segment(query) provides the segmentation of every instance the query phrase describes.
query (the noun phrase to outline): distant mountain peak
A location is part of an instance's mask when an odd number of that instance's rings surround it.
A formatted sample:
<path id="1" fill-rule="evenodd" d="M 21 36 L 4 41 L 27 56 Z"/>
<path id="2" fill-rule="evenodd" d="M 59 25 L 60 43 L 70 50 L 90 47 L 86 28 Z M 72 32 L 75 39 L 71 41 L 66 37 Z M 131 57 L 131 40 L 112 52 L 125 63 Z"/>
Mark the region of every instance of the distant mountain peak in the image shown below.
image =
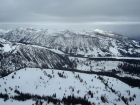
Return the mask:
<path id="1" fill-rule="evenodd" d="M 95 29 L 94 32 L 95 34 L 100 35 L 111 36 L 118 35 L 114 32 L 109 32 L 98 29 Z"/>
<path id="2" fill-rule="evenodd" d="M 22 30 L 22 28 L 18 30 L 14 29 L 5 34 L 5 33 L 0 34 L 0 37 L 7 40 L 17 42 L 24 43 L 28 43 L 32 44 L 46 47 L 54 49 L 60 50 L 67 54 L 78 55 L 88 57 L 86 56 L 94 57 L 103 56 L 101 57 L 112 56 L 110 57 L 117 56 L 135 56 L 140 57 L 140 42 L 138 41 L 133 41 L 133 40 L 118 34 L 115 32 L 109 32 L 102 30 L 98 29 L 92 30 L 85 31 L 87 30 L 82 31 L 70 30 L 53 30 L 45 29 L 41 30 L 33 28 L 23 28 Z"/>

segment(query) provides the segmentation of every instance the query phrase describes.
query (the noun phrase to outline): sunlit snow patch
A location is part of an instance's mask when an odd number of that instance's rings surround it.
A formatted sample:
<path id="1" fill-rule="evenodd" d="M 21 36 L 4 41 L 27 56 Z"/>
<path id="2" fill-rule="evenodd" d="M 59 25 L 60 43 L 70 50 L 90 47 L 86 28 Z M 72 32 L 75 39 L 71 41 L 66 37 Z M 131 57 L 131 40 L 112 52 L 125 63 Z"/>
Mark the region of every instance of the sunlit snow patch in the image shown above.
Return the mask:
<path id="1" fill-rule="evenodd" d="M 13 50 L 14 48 L 15 50 L 15 46 L 11 46 L 8 44 L 4 44 L 3 50 L 5 51 L 3 52 L 8 52 Z"/>

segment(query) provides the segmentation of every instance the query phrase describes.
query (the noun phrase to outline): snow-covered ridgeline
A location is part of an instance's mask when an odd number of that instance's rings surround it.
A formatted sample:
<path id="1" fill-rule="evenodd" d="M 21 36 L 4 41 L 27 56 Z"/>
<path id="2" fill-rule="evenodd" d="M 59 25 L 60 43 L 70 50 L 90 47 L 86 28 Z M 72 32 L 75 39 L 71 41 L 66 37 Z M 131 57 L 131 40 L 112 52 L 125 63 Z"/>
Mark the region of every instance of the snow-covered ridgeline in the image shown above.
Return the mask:
<path id="1" fill-rule="evenodd" d="M 133 40 L 118 34 L 114 32 L 109 32 L 97 29 L 88 31 L 82 31 L 78 32 L 74 30 L 60 30 L 54 31 L 46 29 L 47 30 L 40 30 L 33 28 L 18 28 L 20 29 L 15 29 L 11 30 L 6 33 L 3 33 L 0 37 L 8 40 L 11 41 L 21 42 L 34 44 L 52 48 L 55 49 L 60 50 L 68 54 L 80 55 L 88 57 L 88 56 L 93 57 L 110 57 L 108 56 L 115 57 L 130 57 L 134 56 L 139 57 L 140 55 L 140 42 L 135 40 Z"/>
<path id="2" fill-rule="evenodd" d="M 1 46 L 2 46 L 0 50 L 1 50 L 0 55 L 1 53 L 1 61 L 0 76 L 4 76 L 8 74 L 9 73 L 22 68 L 29 67 L 46 68 L 71 68 L 73 64 L 70 61 L 67 56 L 60 55 L 60 53 L 63 54 L 59 51 L 58 53 L 58 50 L 52 50 L 54 51 L 49 50 L 46 48 L 38 46 L 31 45 L 27 45 L 18 43 L 13 44 L 9 42 L 10 43 L 4 42 L 6 41 L 1 41 Z"/>

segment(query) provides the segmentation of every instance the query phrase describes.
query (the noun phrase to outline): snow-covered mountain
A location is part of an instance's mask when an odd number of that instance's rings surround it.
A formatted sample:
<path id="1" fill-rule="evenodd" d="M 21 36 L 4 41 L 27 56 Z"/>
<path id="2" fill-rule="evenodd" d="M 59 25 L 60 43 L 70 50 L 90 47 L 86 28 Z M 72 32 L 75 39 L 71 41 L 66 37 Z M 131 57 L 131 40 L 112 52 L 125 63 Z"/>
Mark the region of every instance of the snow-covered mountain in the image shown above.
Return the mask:
<path id="1" fill-rule="evenodd" d="M 140 79 L 140 71 L 139 73 L 140 63 L 139 65 L 140 58 L 122 58 L 108 58 L 110 57 L 104 58 L 100 58 L 102 57 L 96 58 L 88 58 L 72 57 L 65 55 L 66 54 L 56 49 L 52 49 L 36 45 L 25 44 L 21 43 L 13 43 L 8 41 L 4 39 L 0 39 L 0 58 L 1 63 L 0 76 L 4 76 L 14 71 L 19 70 L 19 69 L 28 67 L 33 68 L 31 67 L 42 68 L 65 69 L 65 68 L 69 69 L 73 69 L 91 72 L 95 71 L 98 72 L 111 72 L 121 77 L 129 77 L 133 78 Z M 135 69 L 134 71 L 131 69 Z M 129 72 L 130 74 L 127 73 Z M 131 63 L 130 61 L 131 59 Z"/>
<path id="2" fill-rule="evenodd" d="M 22 44 L 16 43 L 12 43 L 3 39 L 0 39 L 0 64 L 1 62 L 0 73 L 2 75 L 6 75 L 6 74 L 19 69 L 22 68 L 28 67 L 45 68 L 71 68 L 73 64 L 72 64 L 68 58 L 68 57 L 55 53 L 49 50 L 42 47 L 29 45 Z"/>
<path id="3" fill-rule="evenodd" d="M 109 32 L 97 29 L 88 31 L 82 31 L 78 32 L 73 30 L 63 30 L 57 31 L 47 30 L 42 30 L 31 28 L 17 28 L 19 29 L 15 29 L 5 32 L 7 33 L 3 32 L 3 34 L 0 34 L 0 37 L 10 41 L 18 42 L 27 43 L 38 45 L 46 47 L 60 50 L 67 54 L 78 56 L 95 57 L 101 57 L 99 56 L 105 57 L 110 56 L 115 57 L 119 56 L 128 57 L 140 57 L 140 42 L 135 40 L 133 40 L 118 34 L 114 32 Z"/>
<path id="4" fill-rule="evenodd" d="M 78 105 L 134 105 L 134 104 L 138 105 L 140 102 L 140 57 L 140 42 L 135 40 L 130 39 L 121 35 L 119 35 L 114 32 L 109 32 L 97 29 L 92 31 L 83 31 L 79 32 L 72 30 L 73 31 L 67 30 L 55 31 L 39 29 L 29 28 L 17 28 L 19 29 L 7 30 L 0 30 L 0 97 L 0 105 L 12 105 L 10 104 L 19 105 L 33 105 L 71 105 L 69 104 Z"/>

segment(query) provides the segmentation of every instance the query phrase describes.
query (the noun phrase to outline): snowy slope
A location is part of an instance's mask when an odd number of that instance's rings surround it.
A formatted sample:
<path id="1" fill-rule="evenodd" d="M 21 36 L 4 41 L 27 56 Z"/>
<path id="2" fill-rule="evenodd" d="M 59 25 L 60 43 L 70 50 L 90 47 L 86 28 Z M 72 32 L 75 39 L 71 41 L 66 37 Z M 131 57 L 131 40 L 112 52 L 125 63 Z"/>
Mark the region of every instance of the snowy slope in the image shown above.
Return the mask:
<path id="1" fill-rule="evenodd" d="M 52 49 L 40 46 L 36 45 L 31 45 L 34 47 L 46 49 L 58 54 L 65 55 L 65 53 L 57 49 Z"/>
<path id="2" fill-rule="evenodd" d="M 15 49 L 15 46 L 12 45 L 12 43 L 4 39 L 0 38 L 0 43 L 2 46 L 1 45 L 1 50 L 3 50 L 5 52 L 9 52 Z"/>
<path id="3" fill-rule="evenodd" d="M 73 57 L 69 57 L 70 61 L 73 62 L 74 62 L 74 68 L 78 70 L 86 71 L 93 72 L 91 71 L 100 72 L 107 72 L 117 75 L 121 77 L 129 77 L 137 79 L 140 79 L 140 58 L 135 58 L 119 57 L 121 58 L 117 57 L 113 58 L 114 57 L 108 57 L 104 58 L 104 57 L 91 58 L 87 58 Z M 132 68 L 130 71 L 127 69 Z"/>
<path id="4" fill-rule="evenodd" d="M 7 94 L 8 94 L 10 99 L 8 99 L 5 103 L 4 101 L 0 99 L 0 104 L 5 105 L 10 105 L 9 102 L 15 105 L 17 102 L 19 105 L 19 102 L 14 100 L 10 97 L 18 94 L 13 91 L 17 90 L 23 93 L 27 93 L 40 95 L 51 96 L 56 93 L 56 99 L 61 99 L 70 95 L 74 95 L 76 97 L 80 97 L 85 99 L 96 105 L 98 104 L 102 105 L 106 104 L 107 105 L 115 105 L 113 104 L 120 105 L 125 105 L 125 103 L 122 99 L 123 96 L 126 101 L 126 104 L 133 105 L 138 105 L 140 102 L 139 97 L 140 99 L 140 89 L 131 87 L 117 79 L 109 77 L 104 76 L 92 75 L 80 73 L 58 70 L 46 69 L 40 70 L 42 69 L 32 68 L 25 68 L 27 69 L 22 69 L 14 73 L 12 73 L 6 77 L 0 79 L 0 92 Z M 28 104 L 30 103 L 35 104 L 35 100 L 29 100 L 27 101 L 23 101 L 23 103 Z M 105 101 L 104 100 L 103 102 L 101 97 L 104 97 Z M 44 105 L 48 101 L 43 101 Z M 63 75 L 61 78 L 59 74 Z M 62 105 L 65 103 L 61 103 Z M 124 88 L 119 88 L 122 87 Z"/>
<path id="5" fill-rule="evenodd" d="M 114 57 L 122 57 L 120 56 L 127 57 L 131 57 L 133 56 L 140 57 L 140 42 L 135 40 L 133 40 L 118 34 L 114 32 L 109 32 L 97 29 L 88 31 L 82 31 L 78 32 L 74 30 L 60 30 L 55 31 L 49 30 L 40 30 L 32 28 L 17 28 L 19 29 L 14 29 L 6 33 L 7 34 L 3 33 L 3 35 L 0 35 L 0 37 L 6 39 L 10 41 L 13 41 L 25 43 L 29 43 L 47 47 L 55 49 L 60 50 L 67 54 L 79 56 L 100 57 L 100 56 L 105 57 L 111 56 Z"/>
<path id="6" fill-rule="evenodd" d="M 72 57 L 67 57 L 67 55 L 61 51 L 57 49 L 52 49 L 44 47 L 38 45 L 34 45 L 17 43 L 12 43 L 3 39 L 0 39 L 0 43 L 4 46 L 0 48 L 2 52 L 0 52 L 2 55 L 1 63 L 2 65 L 0 69 L 0 76 L 4 76 L 8 74 L 9 73 L 22 68 L 28 67 L 47 68 L 51 68 L 62 69 L 66 68 L 73 69 L 73 68 L 79 70 L 86 71 L 90 71 L 90 72 L 94 71 L 99 72 L 112 72 L 119 76 L 124 77 L 124 76 L 129 77 L 140 79 L 140 74 L 139 69 L 140 67 L 139 60 L 140 62 L 139 58 L 121 57 L 105 57 L 107 58 L 101 57 L 94 57 L 93 60 L 88 58 Z M 127 69 L 131 67 L 129 66 L 133 67 L 133 71 L 131 70 L 128 71 Z M 131 62 L 127 62 L 123 60 L 127 59 L 131 60 Z M 126 62 L 128 68 L 124 68 L 125 65 Z M 108 59 L 119 59 L 117 60 L 110 60 Z M 99 60 L 94 60 L 94 59 L 98 59 Z M 135 60 L 136 58 L 136 62 Z"/>
<path id="7" fill-rule="evenodd" d="M 53 53 L 57 51 L 58 50 L 53 51 L 49 50 L 46 48 L 38 46 L 30 45 L 21 44 L 17 43 L 12 43 L 7 41 L 3 39 L 0 39 L 0 43 L 2 47 L 0 49 L 0 76 L 4 76 L 8 74 L 9 73 L 22 68 L 29 67 L 46 68 L 57 68 L 55 69 L 62 68 L 72 68 L 72 63 L 66 56 L 58 54 L 58 53 L 62 53 L 60 51 L 56 53 Z"/>

